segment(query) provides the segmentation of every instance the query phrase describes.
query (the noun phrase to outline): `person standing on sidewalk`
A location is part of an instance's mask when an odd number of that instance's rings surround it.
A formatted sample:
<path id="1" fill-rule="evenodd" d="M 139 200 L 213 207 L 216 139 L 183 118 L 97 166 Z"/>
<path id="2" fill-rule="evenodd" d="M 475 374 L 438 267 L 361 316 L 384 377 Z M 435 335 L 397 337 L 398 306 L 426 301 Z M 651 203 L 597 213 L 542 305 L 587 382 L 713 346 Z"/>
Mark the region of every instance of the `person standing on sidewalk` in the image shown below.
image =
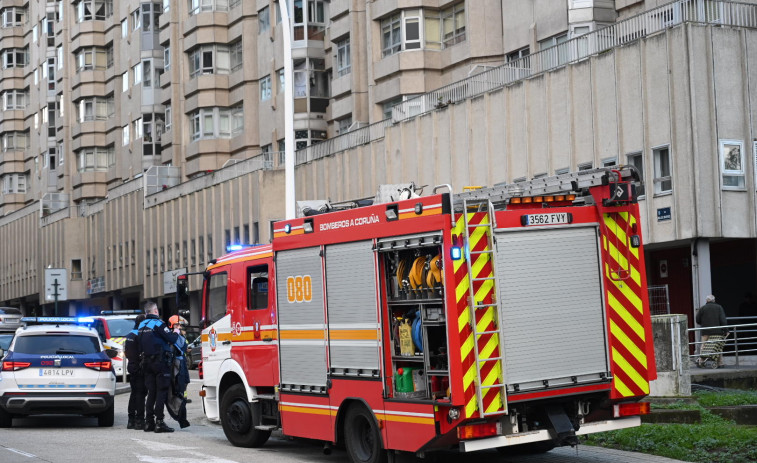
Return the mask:
<path id="1" fill-rule="evenodd" d="M 716 303 L 714 294 L 706 296 L 706 304 L 700 308 L 695 317 L 697 323 L 703 328 L 701 331 L 701 339 L 702 343 L 700 349 L 700 356 L 702 348 L 707 341 L 714 342 L 724 340 L 727 333 L 727 328 L 723 328 L 727 323 L 725 312 L 722 306 Z M 718 368 L 723 367 L 723 360 L 722 353 L 718 353 Z"/>
<path id="2" fill-rule="evenodd" d="M 145 411 L 146 421 L 143 431 L 161 433 L 175 430 L 164 423 L 164 410 L 170 385 L 171 378 L 172 346 L 177 340 L 179 335 L 169 329 L 167 325 L 160 319 L 157 305 L 153 302 L 146 302 L 145 307 L 146 318 L 139 326 L 139 343 L 143 354 L 145 383 L 148 392 Z"/>
<path id="3" fill-rule="evenodd" d="M 145 380 L 142 368 L 142 357 L 138 339 L 138 327 L 145 318 L 145 314 L 139 314 L 136 319 L 133 330 L 126 335 L 124 343 L 124 352 L 127 362 L 127 369 L 131 390 L 128 405 L 128 418 L 127 429 L 143 430 L 145 422 L 145 401 L 146 395 Z"/>

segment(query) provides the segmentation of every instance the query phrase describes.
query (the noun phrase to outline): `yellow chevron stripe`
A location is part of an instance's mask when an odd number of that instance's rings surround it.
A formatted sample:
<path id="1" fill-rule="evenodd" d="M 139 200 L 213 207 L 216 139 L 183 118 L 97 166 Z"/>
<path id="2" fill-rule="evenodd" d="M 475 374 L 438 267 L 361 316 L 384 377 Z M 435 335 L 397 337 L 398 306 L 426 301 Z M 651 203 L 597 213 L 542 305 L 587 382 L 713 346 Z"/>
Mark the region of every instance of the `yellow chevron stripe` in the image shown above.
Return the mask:
<path id="1" fill-rule="evenodd" d="M 482 379 L 482 384 L 486 386 L 491 385 L 497 383 L 500 377 L 501 373 L 501 361 L 496 361 L 495 365 L 486 377 Z"/>
<path id="2" fill-rule="evenodd" d="M 615 388 L 622 397 L 626 397 L 631 396 L 634 394 L 616 375 L 614 378 L 614 382 Z"/>
<path id="3" fill-rule="evenodd" d="M 501 394 L 497 392 L 497 395 L 487 408 L 485 412 L 488 413 L 493 413 L 497 411 L 502 409 L 502 405 Z"/>
<path id="4" fill-rule="evenodd" d="M 613 360 L 631 379 L 645 394 L 649 394 L 649 385 L 647 381 L 628 363 L 626 359 L 622 357 L 618 351 L 613 347 Z"/>
<path id="5" fill-rule="evenodd" d="M 465 389 L 467 390 L 475 381 L 477 376 L 476 374 L 475 365 L 472 364 L 469 368 L 465 373 L 463 378 L 463 382 L 464 388 Z"/>
<path id="6" fill-rule="evenodd" d="M 606 274 L 608 279 L 627 299 L 639 313 L 643 313 L 643 307 L 641 299 L 638 296 L 628 285 L 622 283 L 622 281 L 615 281 L 610 278 L 610 272 L 609 265 L 605 264 Z"/>
<path id="7" fill-rule="evenodd" d="M 476 328 L 477 332 L 485 331 L 486 326 L 492 322 L 494 318 L 494 312 L 493 307 L 488 307 L 484 312 L 483 316 L 481 318 L 477 323 Z"/>
<path id="8" fill-rule="evenodd" d="M 496 335 L 493 335 L 492 337 L 486 344 L 479 354 L 479 358 L 483 361 L 492 357 L 497 357 L 498 352 L 495 352 L 498 342 Z"/>
<path id="9" fill-rule="evenodd" d="M 630 270 L 630 275 L 631 277 L 637 285 L 641 286 L 640 274 L 634 266 L 630 265 L 628 261 L 617 248 L 610 243 L 605 237 L 602 238 L 607 241 L 605 243 L 605 248 L 613 259 L 615 259 L 618 264 L 622 269 L 626 269 Z"/>
<path id="10" fill-rule="evenodd" d="M 469 355 L 470 355 L 473 350 L 474 346 L 474 341 L 473 336 L 471 333 L 466 339 L 464 343 L 462 344 L 461 349 L 461 359 L 464 360 Z"/>
<path id="11" fill-rule="evenodd" d="M 619 301 L 614 296 L 610 291 L 607 291 L 608 304 L 633 330 L 643 341 L 645 339 L 644 330 L 642 326 L 633 317 L 628 311 L 626 307 Z"/>
<path id="12" fill-rule="evenodd" d="M 623 332 L 611 319 L 611 332 L 615 337 L 634 357 L 641 365 L 647 365 L 647 358 L 644 352 L 639 349 L 628 337 L 625 332 Z"/>
<path id="13" fill-rule="evenodd" d="M 456 291 L 456 301 L 459 302 L 468 296 L 468 291 L 470 282 L 468 274 L 466 273 L 462 280 L 458 284 Z"/>
<path id="14" fill-rule="evenodd" d="M 465 417 L 468 418 L 473 417 L 476 412 L 478 407 L 477 403 L 477 399 L 475 395 L 474 395 L 465 406 L 465 411 L 466 413 Z"/>
<path id="15" fill-rule="evenodd" d="M 630 251 L 638 259 L 638 248 L 629 247 L 628 237 L 624 229 L 620 227 L 610 214 L 605 214 L 605 222 L 607 230 L 615 235 Z M 629 222 L 629 213 L 625 212 L 621 212 L 620 215 L 631 227 L 636 221 L 635 217 L 631 216 Z"/>

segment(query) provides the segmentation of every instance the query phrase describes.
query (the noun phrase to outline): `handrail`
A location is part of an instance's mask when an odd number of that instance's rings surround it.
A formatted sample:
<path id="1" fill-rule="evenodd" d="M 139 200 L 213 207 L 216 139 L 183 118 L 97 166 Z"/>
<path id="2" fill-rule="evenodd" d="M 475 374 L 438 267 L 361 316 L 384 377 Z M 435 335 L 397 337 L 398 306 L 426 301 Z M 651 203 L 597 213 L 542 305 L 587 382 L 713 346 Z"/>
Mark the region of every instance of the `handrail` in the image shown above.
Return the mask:
<path id="1" fill-rule="evenodd" d="M 750 352 L 757 352 L 757 322 L 753 323 L 732 324 L 719 326 L 690 328 L 686 332 L 697 334 L 703 330 L 721 329 L 729 331 L 729 336 L 726 340 L 723 352 L 727 354 L 733 353 L 735 358 L 735 366 L 739 367 L 739 354 Z M 690 352 L 695 352 L 689 356 L 693 360 L 700 357 L 701 345 L 708 341 L 704 341 L 696 340 L 701 337 L 697 336 L 695 340 L 689 343 Z M 757 319 L 757 317 L 733 317 L 732 319 Z M 726 347 L 733 349 L 726 351 Z"/>

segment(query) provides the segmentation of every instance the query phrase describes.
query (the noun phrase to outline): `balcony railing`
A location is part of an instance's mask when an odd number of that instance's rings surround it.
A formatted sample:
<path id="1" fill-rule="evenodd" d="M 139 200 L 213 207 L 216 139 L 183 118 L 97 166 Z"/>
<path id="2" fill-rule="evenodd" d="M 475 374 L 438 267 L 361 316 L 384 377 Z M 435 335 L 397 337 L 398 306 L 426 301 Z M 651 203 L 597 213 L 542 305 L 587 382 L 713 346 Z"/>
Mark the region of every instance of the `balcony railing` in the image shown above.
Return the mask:
<path id="1" fill-rule="evenodd" d="M 645 12 L 538 52 L 485 71 L 396 105 L 390 118 L 324 141 L 296 151 L 296 164 L 298 165 L 383 138 L 386 127 L 436 109 L 492 91 L 513 83 L 566 65 L 632 42 L 686 22 L 757 28 L 757 5 L 720 0 L 678 0 Z"/>

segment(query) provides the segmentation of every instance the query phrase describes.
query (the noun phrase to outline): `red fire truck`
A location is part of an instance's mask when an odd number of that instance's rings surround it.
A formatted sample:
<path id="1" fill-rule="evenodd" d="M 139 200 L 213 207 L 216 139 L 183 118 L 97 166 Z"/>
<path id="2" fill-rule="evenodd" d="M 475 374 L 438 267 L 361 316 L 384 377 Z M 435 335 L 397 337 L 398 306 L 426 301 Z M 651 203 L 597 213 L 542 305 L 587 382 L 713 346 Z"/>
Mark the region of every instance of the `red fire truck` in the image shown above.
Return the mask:
<path id="1" fill-rule="evenodd" d="M 368 204 L 275 223 L 272 244 L 247 247 L 212 261 L 202 275 L 202 399 L 207 418 L 220 422 L 231 444 L 253 448 L 264 444 L 274 429 L 286 435 L 324 441 L 326 447 L 343 442 L 353 462 L 377 462 L 400 450 L 421 455 L 433 450 L 456 448 L 464 452 L 486 449 L 547 451 L 555 446 L 576 444 L 579 435 L 636 426 L 649 408 L 643 399 L 656 375 L 636 191 L 636 175 L 632 167 L 586 171 L 454 194 L 449 186 L 436 187 L 432 195 L 415 197 L 410 190 Z M 187 275 L 179 283 L 186 289 Z"/>

